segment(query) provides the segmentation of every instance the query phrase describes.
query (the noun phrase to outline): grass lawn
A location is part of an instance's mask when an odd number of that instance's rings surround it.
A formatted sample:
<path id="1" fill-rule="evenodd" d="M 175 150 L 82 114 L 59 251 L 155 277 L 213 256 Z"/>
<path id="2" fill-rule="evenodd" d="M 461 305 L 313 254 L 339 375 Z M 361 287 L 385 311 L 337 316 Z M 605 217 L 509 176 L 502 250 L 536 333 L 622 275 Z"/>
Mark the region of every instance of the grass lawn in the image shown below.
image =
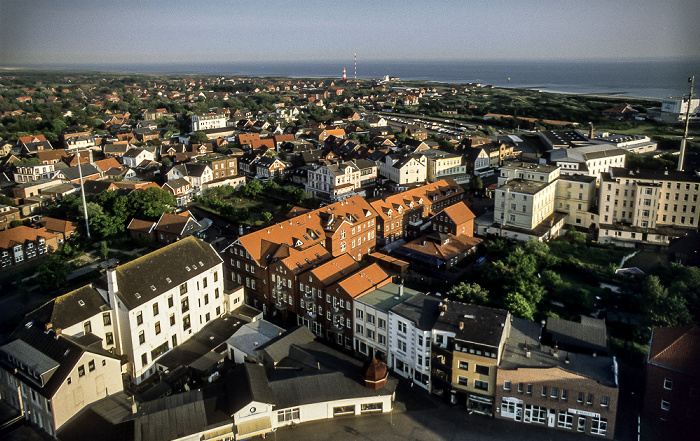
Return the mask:
<path id="1" fill-rule="evenodd" d="M 613 247 L 600 247 L 596 246 L 578 247 L 572 247 L 567 242 L 559 240 L 560 241 L 553 241 L 549 243 L 550 249 L 556 256 L 563 259 L 570 255 L 583 263 L 587 264 L 594 267 L 604 268 L 608 267 L 611 263 L 618 265 L 623 256 L 629 253 L 629 250 Z"/>

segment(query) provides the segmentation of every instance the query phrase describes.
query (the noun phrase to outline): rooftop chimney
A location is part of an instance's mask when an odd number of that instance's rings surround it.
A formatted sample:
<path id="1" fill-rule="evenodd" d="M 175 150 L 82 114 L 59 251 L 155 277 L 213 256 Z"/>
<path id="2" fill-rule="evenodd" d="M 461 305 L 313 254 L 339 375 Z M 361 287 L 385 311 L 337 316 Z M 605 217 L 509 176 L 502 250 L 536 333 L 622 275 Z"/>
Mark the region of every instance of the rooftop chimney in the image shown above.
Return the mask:
<path id="1" fill-rule="evenodd" d="M 108 291 L 113 294 L 117 292 L 118 290 L 117 276 L 116 272 L 117 266 L 111 266 L 106 270 L 108 286 Z"/>

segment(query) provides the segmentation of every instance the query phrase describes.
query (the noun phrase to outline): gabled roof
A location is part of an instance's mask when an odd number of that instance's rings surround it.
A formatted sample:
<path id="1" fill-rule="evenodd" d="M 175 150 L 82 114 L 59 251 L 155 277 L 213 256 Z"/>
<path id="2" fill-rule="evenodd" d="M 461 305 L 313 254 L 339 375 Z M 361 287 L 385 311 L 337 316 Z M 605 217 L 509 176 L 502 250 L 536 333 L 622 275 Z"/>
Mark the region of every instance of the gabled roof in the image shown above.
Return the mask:
<path id="1" fill-rule="evenodd" d="M 70 221 L 49 217 L 45 217 L 38 221 L 37 220 L 37 224 L 45 228 L 47 231 L 60 232 L 64 234 L 68 234 L 73 231 L 77 229 L 77 225 Z"/>
<path id="2" fill-rule="evenodd" d="M 693 326 L 687 326 L 656 328 L 653 329 L 651 342 L 648 355 L 648 363 L 663 366 L 689 374 L 697 376 L 700 372 L 700 326 L 695 325 Z"/>
<path id="3" fill-rule="evenodd" d="M 115 159 L 117 158 L 110 157 L 112 158 L 108 158 L 101 160 L 96 161 L 95 160 L 94 165 L 103 172 L 107 171 L 111 168 L 121 168 L 121 164 Z"/>
<path id="4" fill-rule="evenodd" d="M 396 194 L 371 203 L 372 206 L 383 219 L 388 219 L 393 217 L 397 212 L 399 206 L 404 210 L 412 209 L 418 206 L 432 206 L 434 196 L 439 199 L 465 192 L 454 180 L 450 178 L 415 188 L 402 193 Z"/>
<path id="5" fill-rule="evenodd" d="M 23 245 L 28 242 L 34 242 L 40 239 L 38 238 L 50 239 L 58 237 L 44 228 L 37 229 L 24 226 L 18 226 L 18 227 L 7 229 L 9 230 L 0 231 L 0 249 L 9 249 L 17 245 Z"/>
<path id="6" fill-rule="evenodd" d="M 80 323 L 102 312 L 110 311 L 110 307 L 98 291 L 90 284 L 77 289 L 53 299 L 28 314 L 27 319 L 36 321 L 47 324 L 51 324 L 54 329 L 65 329 Z"/>
<path id="7" fill-rule="evenodd" d="M 201 240 L 190 236 L 115 268 L 118 286 L 117 296 L 124 304 L 130 310 L 150 301 L 165 292 L 219 265 L 222 260 L 212 246 Z"/>
<path id="8" fill-rule="evenodd" d="M 136 231 L 148 234 L 152 232 L 156 224 L 155 222 L 147 221 L 142 220 L 134 218 L 132 219 L 127 227 L 127 230 Z"/>
<path id="9" fill-rule="evenodd" d="M 377 263 L 374 263 L 364 268 L 337 282 L 337 286 L 350 296 L 354 298 L 391 282 L 391 276 L 384 271 Z M 328 290 L 333 292 L 333 286 Z"/>
<path id="10" fill-rule="evenodd" d="M 201 226 L 191 214 L 188 210 L 178 214 L 167 213 L 163 213 L 156 224 L 155 229 L 156 231 L 167 232 L 181 236 L 189 230 L 195 230 L 200 228 Z"/>
<path id="11" fill-rule="evenodd" d="M 325 263 L 314 269 L 310 273 L 321 283 L 325 286 L 329 286 L 336 281 L 350 274 L 361 267 L 349 253 L 344 253 L 330 261 Z"/>
<path id="12" fill-rule="evenodd" d="M 452 222 L 458 225 L 462 223 L 466 222 L 475 218 L 474 214 L 463 201 L 462 201 L 445 208 L 442 212 L 450 218 Z M 437 216 L 441 213 L 439 213 L 434 216 Z"/>

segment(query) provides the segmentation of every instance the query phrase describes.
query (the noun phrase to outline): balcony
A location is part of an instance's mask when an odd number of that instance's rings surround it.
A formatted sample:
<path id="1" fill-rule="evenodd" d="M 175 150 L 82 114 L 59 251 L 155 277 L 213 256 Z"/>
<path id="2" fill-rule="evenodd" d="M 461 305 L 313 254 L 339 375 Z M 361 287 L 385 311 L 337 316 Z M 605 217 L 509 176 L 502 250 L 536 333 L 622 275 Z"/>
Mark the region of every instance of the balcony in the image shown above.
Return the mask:
<path id="1" fill-rule="evenodd" d="M 302 300 L 307 304 L 315 304 L 317 301 L 317 299 L 313 294 L 309 293 L 304 293 Z"/>

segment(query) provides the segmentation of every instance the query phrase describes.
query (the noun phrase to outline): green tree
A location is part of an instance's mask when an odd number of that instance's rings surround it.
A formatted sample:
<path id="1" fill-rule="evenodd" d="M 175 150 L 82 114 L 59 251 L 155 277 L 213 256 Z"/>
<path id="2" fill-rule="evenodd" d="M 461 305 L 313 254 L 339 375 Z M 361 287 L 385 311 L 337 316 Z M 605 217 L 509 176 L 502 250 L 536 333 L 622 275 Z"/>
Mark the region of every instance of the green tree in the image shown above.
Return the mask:
<path id="1" fill-rule="evenodd" d="M 266 211 L 261 213 L 261 216 L 266 225 L 268 225 L 272 223 L 273 217 L 272 213 Z"/>
<path id="2" fill-rule="evenodd" d="M 208 140 L 207 135 L 203 132 L 199 131 L 197 132 L 196 132 L 191 136 L 190 141 L 193 143 L 197 143 L 201 144 L 207 142 Z"/>
<path id="3" fill-rule="evenodd" d="M 244 188 L 244 195 L 253 199 L 256 199 L 257 195 L 263 191 L 263 185 L 256 179 L 249 181 Z"/>
<path id="4" fill-rule="evenodd" d="M 109 251 L 108 243 L 104 240 L 100 242 L 100 256 L 101 256 L 103 260 L 107 260 Z"/>
<path id="5" fill-rule="evenodd" d="M 505 305 L 506 309 L 514 315 L 521 318 L 529 320 L 534 320 L 534 314 L 535 310 L 531 304 L 525 297 L 520 294 L 515 292 L 512 292 L 506 295 L 505 301 Z"/>
<path id="6" fill-rule="evenodd" d="M 163 213 L 170 212 L 177 204 L 173 195 L 167 191 L 156 187 L 151 187 L 144 191 L 134 191 L 129 194 L 127 204 L 131 215 L 140 219 L 156 221 Z"/>
<path id="7" fill-rule="evenodd" d="M 586 240 L 586 236 L 585 233 L 579 232 L 572 228 L 570 228 L 567 233 L 566 236 L 569 241 L 573 244 L 578 245 L 585 245 Z"/>
<path id="8" fill-rule="evenodd" d="M 470 177 L 469 184 L 468 183 L 470 191 L 480 192 L 484 187 L 481 177 L 475 175 Z"/>
<path id="9" fill-rule="evenodd" d="M 456 285 L 450 290 L 449 295 L 457 298 L 459 301 L 479 305 L 487 305 L 489 302 L 489 292 L 476 283 L 461 282 L 460 284 Z"/>
<path id="10" fill-rule="evenodd" d="M 47 290 L 51 290 L 59 288 L 65 285 L 66 279 L 72 270 L 72 265 L 68 263 L 62 255 L 55 253 L 50 255 L 46 262 L 45 262 L 37 269 L 37 279 L 42 289 Z"/>

